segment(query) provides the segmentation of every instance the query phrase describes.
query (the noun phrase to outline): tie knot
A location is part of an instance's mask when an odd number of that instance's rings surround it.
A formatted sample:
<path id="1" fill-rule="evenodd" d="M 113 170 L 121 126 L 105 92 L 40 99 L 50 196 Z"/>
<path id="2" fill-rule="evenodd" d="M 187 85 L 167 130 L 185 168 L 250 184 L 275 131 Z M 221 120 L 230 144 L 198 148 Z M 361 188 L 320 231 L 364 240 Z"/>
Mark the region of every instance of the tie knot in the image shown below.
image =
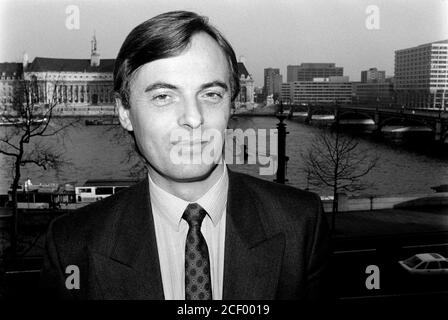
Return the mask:
<path id="1" fill-rule="evenodd" d="M 195 203 L 190 203 L 185 210 L 182 217 L 185 221 L 186 220 L 190 227 L 195 226 L 201 226 L 201 224 L 206 214 L 206 212 L 199 204 Z"/>

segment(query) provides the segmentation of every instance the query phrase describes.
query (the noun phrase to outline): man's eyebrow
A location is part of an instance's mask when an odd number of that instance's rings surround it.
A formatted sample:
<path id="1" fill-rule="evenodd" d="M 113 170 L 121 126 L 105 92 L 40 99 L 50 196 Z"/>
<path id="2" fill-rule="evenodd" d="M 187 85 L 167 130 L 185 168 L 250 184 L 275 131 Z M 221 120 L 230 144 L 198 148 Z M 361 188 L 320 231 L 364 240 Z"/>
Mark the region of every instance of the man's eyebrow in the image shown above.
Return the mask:
<path id="1" fill-rule="evenodd" d="M 176 86 L 168 83 L 162 82 L 156 82 L 151 84 L 146 87 L 145 92 L 148 92 L 153 90 L 162 89 L 169 89 L 176 90 L 180 89 Z M 216 80 L 218 81 L 214 81 L 206 83 L 202 85 L 201 84 L 200 90 L 203 90 L 208 88 L 215 87 L 217 86 L 222 88 L 227 91 L 228 91 L 228 87 L 226 83 L 221 81 Z"/>
<path id="2" fill-rule="evenodd" d="M 147 88 L 146 86 L 145 92 L 147 92 L 158 89 L 170 89 L 175 90 L 179 88 L 177 86 L 168 83 L 162 82 L 156 82 L 152 84 L 150 84 Z"/>
<path id="3" fill-rule="evenodd" d="M 220 81 L 216 80 L 218 81 L 214 81 L 201 85 L 201 90 L 207 89 L 208 88 L 215 87 L 217 86 L 223 88 L 226 92 L 228 89 L 227 83 Z"/>

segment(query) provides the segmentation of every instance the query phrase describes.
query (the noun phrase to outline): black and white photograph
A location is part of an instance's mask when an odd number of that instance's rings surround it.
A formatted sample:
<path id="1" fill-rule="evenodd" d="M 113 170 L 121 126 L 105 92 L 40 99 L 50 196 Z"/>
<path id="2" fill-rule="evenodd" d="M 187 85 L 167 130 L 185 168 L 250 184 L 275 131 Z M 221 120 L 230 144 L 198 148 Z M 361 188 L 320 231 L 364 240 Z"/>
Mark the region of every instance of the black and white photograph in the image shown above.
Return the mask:
<path id="1" fill-rule="evenodd" d="M 374 306 L 403 303 L 411 307 L 427 301 L 441 307 L 448 302 L 448 0 L 225 0 L 217 1 L 195 0 L 0 0 L 0 301 L 121 300 L 178 300 L 171 313 L 177 318 L 252 317 L 269 318 L 275 314 L 276 300 L 295 300 L 304 305 Z M 222 304 L 210 304 L 203 300 L 222 300 Z"/>

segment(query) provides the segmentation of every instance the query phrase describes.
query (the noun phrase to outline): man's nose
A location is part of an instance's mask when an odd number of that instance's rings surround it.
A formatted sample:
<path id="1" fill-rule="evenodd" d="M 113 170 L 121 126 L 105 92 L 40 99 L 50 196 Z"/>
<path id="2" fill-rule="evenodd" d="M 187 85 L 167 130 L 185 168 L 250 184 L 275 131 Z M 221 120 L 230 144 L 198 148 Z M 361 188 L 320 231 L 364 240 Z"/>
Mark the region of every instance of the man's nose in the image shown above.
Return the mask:
<path id="1" fill-rule="evenodd" d="M 199 127 L 202 123 L 203 125 L 203 117 L 202 110 L 200 104 L 195 97 L 190 99 L 187 99 L 184 104 L 182 112 L 182 115 L 179 120 L 180 120 L 180 125 L 183 126 L 187 126 L 193 129 Z"/>

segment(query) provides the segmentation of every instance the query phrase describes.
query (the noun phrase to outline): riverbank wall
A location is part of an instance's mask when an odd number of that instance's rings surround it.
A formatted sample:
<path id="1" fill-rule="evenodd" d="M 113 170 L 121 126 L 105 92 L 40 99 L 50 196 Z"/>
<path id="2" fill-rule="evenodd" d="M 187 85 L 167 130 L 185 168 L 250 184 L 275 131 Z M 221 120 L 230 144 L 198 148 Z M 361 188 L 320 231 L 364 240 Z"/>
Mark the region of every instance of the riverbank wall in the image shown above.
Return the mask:
<path id="1" fill-rule="evenodd" d="M 448 206 L 448 192 L 437 192 L 439 193 L 426 194 L 404 195 L 378 196 L 368 196 L 350 197 L 344 194 L 339 194 L 338 199 L 338 212 L 367 211 L 389 209 L 403 209 L 415 207 L 444 206 Z M 332 212 L 333 201 L 332 197 L 321 196 L 325 212 Z"/>

